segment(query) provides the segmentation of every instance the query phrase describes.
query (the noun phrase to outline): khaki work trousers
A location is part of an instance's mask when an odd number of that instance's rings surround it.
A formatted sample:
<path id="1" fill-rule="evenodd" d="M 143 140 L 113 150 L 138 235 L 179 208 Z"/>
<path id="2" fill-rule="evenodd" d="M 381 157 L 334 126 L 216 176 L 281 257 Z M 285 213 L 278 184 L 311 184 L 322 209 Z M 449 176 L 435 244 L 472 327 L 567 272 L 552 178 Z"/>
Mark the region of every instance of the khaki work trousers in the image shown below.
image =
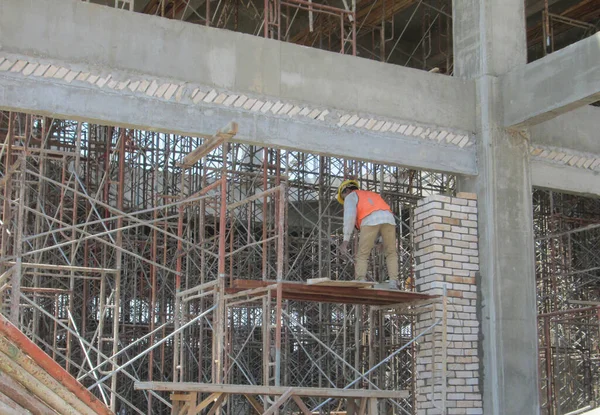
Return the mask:
<path id="1" fill-rule="evenodd" d="M 396 232 L 395 225 L 387 224 L 372 226 L 362 226 L 359 235 L 358 251 L 356 257 L 355 269 L 356 279 L 365 279 L 367 272 L 369 255 L 374 246 L 375 241 L 379 234 L 382 236 L 388 274 L 390 280 L 398 280 L 399 271 L 398 270 L 398 256 L 396 248 Z"/>

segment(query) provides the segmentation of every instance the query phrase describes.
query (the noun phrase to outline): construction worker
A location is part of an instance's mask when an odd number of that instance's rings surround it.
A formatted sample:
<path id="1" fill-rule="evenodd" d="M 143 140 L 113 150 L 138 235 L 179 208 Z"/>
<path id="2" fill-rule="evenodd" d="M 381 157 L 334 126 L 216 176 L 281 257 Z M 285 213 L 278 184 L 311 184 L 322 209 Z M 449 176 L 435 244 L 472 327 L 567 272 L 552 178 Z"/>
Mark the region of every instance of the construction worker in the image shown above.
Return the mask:
<path id="1" fill-rule="evenodd" d="M 390 288 L 400 288 L 398 280 L 399 273 L 398 268 L 398 256 L 396 248 L 396 222 L 389 206 L 379 194 L 370 191 L 360 190 L 358 180 L 346 180 L 338 187 L 337 198 L 338 202 L 344 206 L 344 224 L 343 228 L 344 238 L 340 250 L 342 254 L 347 254 L 349 241 L 354 227 L 359 231 L 359 241 L 355 264 L 355 274 L 357 280 L 366 280 L 368 258 L 378 236 L 382 238 L 389 280 L 385 282 L 390 284 Z"/>

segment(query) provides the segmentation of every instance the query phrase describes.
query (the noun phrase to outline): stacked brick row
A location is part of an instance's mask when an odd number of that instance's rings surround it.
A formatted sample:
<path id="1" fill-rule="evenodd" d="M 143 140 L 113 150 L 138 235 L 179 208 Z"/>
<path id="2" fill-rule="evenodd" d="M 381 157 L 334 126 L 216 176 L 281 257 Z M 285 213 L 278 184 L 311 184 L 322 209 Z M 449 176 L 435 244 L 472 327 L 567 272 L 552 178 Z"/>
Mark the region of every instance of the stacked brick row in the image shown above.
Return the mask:
<path id="1" fill-rule="evenodd" d="M 478 352 L 479 324 L 477 317 L 477 294 L 476 277 L 479 267 L 477 200 L 474 194 L 460 193 L 455 197 L 436 195 L 419 201 L 414 215 L 416 274 L 415 280 L 417 291 L 430 294 L 443 295 L 446 287 L 446 350 L 442 346 L 442 324 L 421 338 L 418 346 L 417 361 L 417 415 L 440 415 L 445 407 L 446 414 L 483 414 L 482 401 L 479 385 L 480 365 Z M 443 316 L 443 307 L 441 301 L 430 310 L 420 314 L 417 325 L 418 333 L 431 326 Z M 446 381 L 443 385 L 443 364 L 446 370 Z"/>

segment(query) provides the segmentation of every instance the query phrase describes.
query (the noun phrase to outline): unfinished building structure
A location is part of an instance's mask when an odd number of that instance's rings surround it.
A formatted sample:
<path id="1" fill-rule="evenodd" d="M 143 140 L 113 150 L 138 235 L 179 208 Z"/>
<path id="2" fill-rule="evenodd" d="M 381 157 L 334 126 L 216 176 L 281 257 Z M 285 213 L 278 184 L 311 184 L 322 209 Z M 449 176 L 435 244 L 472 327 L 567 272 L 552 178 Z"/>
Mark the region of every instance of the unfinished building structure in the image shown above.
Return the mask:
<path id="1" fill-rule="evenodd" d="M 600 230 L 598 108 L 592 105 L 600 93 L 599 1 L 454 0 L 311 0 L 209 0 L 0 1 L 0 182 L 2 233 L 0 276 L 1 313 L 116 413 L 161 413 L 210 410 L 226 413 L 281 412 L 413 413 L 562 414 L 597 405 L 600 398 L 598 244 Z M 402 277 L 415 277 L 409 293 L 376 294 L 343 288 L 308 288 L 302 283 L 313 278 L 353 280 L 353 260 L 337 253 L 342 236 L 342 210 L 335 200 L 336 187 L 349 176 L 385 197 L 397 218 Z M 464 206 L 466 237 L 457 260 L 472 282 L 474 313 L 431 290 L 425 270 L 423 208 L 437 204 L 448 209 Z M 459 369 L 448 347 L 478 350 L 466 380 L 449 381 Z M 431 332 L 433 379 L 429 384 L 418 373 L 429 370 L 422 354 Z M 373 255 L 369 277 L 377 282 L 386 278 L 382 259 Z M 456 334 L 451 325 L 465 326 L 472 313 L 480 330 Z M 186 386 L 189 382 L 232 386 L 221 390 Z M 431 308 L 442 312 L 440 319 L 421 318 Z"/>

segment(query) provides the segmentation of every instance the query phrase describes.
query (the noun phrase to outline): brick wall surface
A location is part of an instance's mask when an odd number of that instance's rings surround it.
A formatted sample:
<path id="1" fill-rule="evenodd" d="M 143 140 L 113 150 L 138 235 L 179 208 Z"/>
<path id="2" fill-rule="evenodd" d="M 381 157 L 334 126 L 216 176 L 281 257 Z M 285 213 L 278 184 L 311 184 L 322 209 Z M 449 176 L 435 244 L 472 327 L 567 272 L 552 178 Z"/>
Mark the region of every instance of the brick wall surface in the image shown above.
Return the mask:
<path id="1" fill-rule="evenodd" d="M 480 366 L 478 351 L 479 325 L 476 312 L 477 308 L 476 274 L 479 270 L 479 261 L 476 195 L 469 193 L 460 193 L 455 197 L 436 195 L 420 200 L 415 210 L 414 223 L 416 251 L 416 276 L 415 280 L 417 291 L 431 294 L 442 295 L 446 287 L 446 349 L 444 354 L 442 339 L 443 326 L 439 325 L 424 336 L 418 346 L 417 359 L 416 409 L 418 415 L 442 414 L 444 406 L 446 414 L 483 414 L 481 393 L 479 384 Z M 418 334 L 443 316 L 443 302 L 439 301 L 434 308 L 419 315 L 417 326 Z M 446 368 L 446 381 L 444 386 L 442 368 L 445 361 Z M 442 396 L 444 392 L 446 396 L 445 404 Z"/>

